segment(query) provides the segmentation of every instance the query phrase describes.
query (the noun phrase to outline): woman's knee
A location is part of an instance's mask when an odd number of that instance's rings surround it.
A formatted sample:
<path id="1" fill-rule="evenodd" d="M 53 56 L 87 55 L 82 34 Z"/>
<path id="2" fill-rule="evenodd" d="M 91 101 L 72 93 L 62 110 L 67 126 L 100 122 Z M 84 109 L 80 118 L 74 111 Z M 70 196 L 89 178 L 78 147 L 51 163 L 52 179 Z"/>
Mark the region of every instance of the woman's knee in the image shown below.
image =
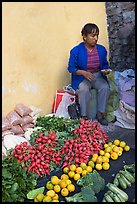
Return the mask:
<path id="1" fill-rule="evenodd" d="M 89 91 L 89 87 L 88 86 L 84 84 L 80 84 L 79 87 L 78 92 L 84 93 L 88 93 Z"/>
<path id="2" fill-rule="evenodd" d="M 102 85 L 104 86 L 100 87 L 99 91 L 102 91 L 109 94 L 110 92 L 110 87 L 107 85 Z"/>

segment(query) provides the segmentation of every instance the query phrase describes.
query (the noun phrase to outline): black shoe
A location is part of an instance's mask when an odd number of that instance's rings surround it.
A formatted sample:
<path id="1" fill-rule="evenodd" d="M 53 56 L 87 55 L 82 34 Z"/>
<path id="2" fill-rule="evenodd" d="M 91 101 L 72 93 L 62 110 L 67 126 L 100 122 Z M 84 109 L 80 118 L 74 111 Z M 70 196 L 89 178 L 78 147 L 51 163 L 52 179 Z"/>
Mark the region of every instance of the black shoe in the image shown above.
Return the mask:
<path id="1" fill-rule="evenodd" d="M 101 125 L 105 125 L 106 127 L 108 125 L 108 121 L 103 117 L 97 117 L 98 121 Z"/>

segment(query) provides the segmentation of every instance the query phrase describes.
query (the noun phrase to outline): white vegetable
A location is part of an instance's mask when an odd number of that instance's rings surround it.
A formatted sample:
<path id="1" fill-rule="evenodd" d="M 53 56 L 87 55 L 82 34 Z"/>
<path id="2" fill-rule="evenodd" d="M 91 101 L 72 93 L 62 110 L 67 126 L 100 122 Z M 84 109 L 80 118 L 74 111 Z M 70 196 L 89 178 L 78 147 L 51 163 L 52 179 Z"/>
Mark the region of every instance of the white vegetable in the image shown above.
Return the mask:
<path id="1" fill-rule="evenodd" d="M 36 127 L 34 128 L 28 128 L 26 132 L 25 131 L 24 136 L 28 142 L 30 139 L 30 135 L 35 131 L 39 129 L 41 129 L 41 127 Z"/>
<path id="2" fill-rule="evenodd" d="M 30 107 L 32 111 L 29 115 L 33 117 L 36 115 L 39 115 L 42 111 L 42 109 L 36 107 L 31 105 L 32 106 L 28 106 Z"/>
<path id="3" fill-rule="evenodd" d="M 6 152 L 7 151 L 4 145 L 4 142 L 2 142 L 2 155 L 5 156 L 7 155 Z"/>
<path id="4" fill-rule="evenodd" d="M 28 142 L 29 143 L 24 137 L 12 135 L 13 136 L 9 135 L 6 135 L 4 138 L 3 143 L 4 141 L 4 145 L 6 148 L 8 150 L 12 148 L 14 149 L 16 145 L 21 143 L 24 142 Z"/>

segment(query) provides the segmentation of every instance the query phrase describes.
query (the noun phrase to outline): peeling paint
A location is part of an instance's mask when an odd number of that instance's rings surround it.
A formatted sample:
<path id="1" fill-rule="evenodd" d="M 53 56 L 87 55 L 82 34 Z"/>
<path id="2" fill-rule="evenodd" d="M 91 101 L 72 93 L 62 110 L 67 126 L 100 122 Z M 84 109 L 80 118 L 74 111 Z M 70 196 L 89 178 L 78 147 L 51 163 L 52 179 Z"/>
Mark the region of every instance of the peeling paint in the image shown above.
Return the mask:
<path id="1" fill-rule="evenodd" d="M 27 92 L 31 92 L 36 93 L 37 91 L 37 86 L 34 84 L 29 83 L 31 82 L 25 81 L 24 82 L 22 85 L 22 88 Z"/>

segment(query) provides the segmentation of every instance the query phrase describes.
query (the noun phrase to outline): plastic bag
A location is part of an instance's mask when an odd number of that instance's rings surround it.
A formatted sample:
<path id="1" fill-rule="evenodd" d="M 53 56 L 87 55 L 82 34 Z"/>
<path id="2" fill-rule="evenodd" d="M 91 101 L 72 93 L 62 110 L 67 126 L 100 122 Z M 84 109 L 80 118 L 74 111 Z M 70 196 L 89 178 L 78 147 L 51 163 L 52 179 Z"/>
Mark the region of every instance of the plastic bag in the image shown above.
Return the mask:
<path id="1" fill-rule="evenodd" d="M 4 117 L 2 117 L 2 131 L 3 131 L 11 129 L 11 125 L 9 120 Z"/>
<path id="2" fill-rule="evenodd" d="M 62 100 L 62 98 L 66 92 L 67 93 L 70 94 L 72 97 L 72 102 L 75 102 L 75 99 L 78 97 L 76 93 L 75 94 L 75 90 L 71 87 L 70 83 L 69 85 L 63 87 L 63 90 L 56 90 L 56 93 L 54 102 L 52 108 L 52 113 L 56 113 L 57 110 L 59 105 Z"/>
<path id="3" fill-rule="evenodd" d="M 14 125 L 16 126 L 12 126 L 12 130 L 14 133 L 15 134 L 23 134 L 24 132 L 24 131 L 20 125 Z"/>
<path id="4" fill-rule="evenodd" d="M 75 95 L 73 96 L 70 94 L 66 92 L 65 92 L 59 105 L 56 111 L 55 116 L 59 117 L 70 118 L 70 116 L 68 112 L 68 106 L 73 103 L 72 99 L 76 100 L 75 99 Z"/>
<path id="5" fill-rule="evenodd" d="M 27 131 L 28 128 L 34 128 L 34 124 L 33 123 L 29 123 L 24 125 L 23 124 L 22 129 L 25 131 Z"/>
<path id="6" fill-rule="evenodd" d="M 14 111 L 12 111 L 8 113 L 6 117 L 12 125 L 17 125 L 22 123 L 22 119 L 19 115 L 19 114 Z"/>
<path id="7" fill-rule="evenodd" d="M 22 118 L 22 125 L 29 124 L 27 123 L 32 123 L 33 121 L 33 117 L 32 117 L 28 115 L 23 117 Z"/>
<path id="8" fill-rule="evenodd" d="M 23 104 L 17 104 L 14 110 L 22 117 L 27 115 L 31 113 L 33 111 L 31 109 Z"/>

